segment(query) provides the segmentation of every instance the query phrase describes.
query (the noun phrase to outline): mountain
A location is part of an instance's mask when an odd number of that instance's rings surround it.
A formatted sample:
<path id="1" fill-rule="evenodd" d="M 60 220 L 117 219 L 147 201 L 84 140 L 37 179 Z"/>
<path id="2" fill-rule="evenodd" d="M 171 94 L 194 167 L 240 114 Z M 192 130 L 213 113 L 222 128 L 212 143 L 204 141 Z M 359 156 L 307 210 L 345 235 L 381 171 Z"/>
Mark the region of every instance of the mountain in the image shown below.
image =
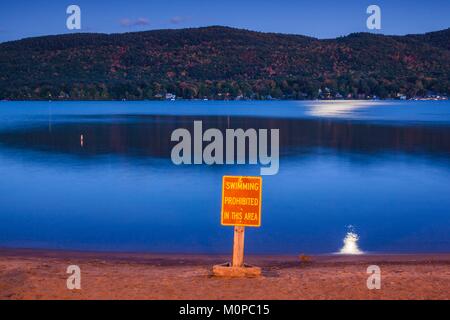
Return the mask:
<path id="1" fill-rule="evenodd" d="M 257 32 L 225 27 L 212 27 L 172 30 L 160 30 L 120 34 L 103 34 L 83 33 L 31 38 L 0 44 L 0 99 L 155 99 L 170 93 L 185 98 L 229 99 L 239 97 L 262 99 L 267 97 L 293 99 L 327 97 L 337 95 L 357 97 L 375 95 L 385 98 L 403 94 L 408 96 L 423 95 L 430 91 L 443 94 L 450 94 L 450 29 L 420 35 L 390 36 L 366 33 L 356 33 L 335 39 L 317 39 L 304 36 Z"/>

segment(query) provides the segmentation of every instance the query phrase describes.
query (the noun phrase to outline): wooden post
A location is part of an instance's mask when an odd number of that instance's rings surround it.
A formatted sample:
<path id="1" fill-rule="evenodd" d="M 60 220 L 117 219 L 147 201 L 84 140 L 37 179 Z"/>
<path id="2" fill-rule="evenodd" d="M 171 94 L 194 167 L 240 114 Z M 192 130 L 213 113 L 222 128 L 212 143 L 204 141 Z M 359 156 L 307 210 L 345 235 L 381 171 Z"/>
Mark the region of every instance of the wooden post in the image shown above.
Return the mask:
<path id="1" fill-rule="evenodd" d="M 243 267 L 244 265 L 244 245 L 245 227 L 239 226 L 235 226 L 234 233 L 233 257 L 232 262 L 232 267 Z"/>

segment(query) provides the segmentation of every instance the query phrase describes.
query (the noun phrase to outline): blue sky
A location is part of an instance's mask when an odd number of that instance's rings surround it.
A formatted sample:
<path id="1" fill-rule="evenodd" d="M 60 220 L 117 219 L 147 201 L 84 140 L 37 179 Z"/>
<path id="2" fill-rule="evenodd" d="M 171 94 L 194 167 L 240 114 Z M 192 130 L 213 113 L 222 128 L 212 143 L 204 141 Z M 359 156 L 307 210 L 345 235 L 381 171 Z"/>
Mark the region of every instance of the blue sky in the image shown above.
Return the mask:
<path id="1" fill-rule="evenodd" d="M 300 34 L 323 38 L 330 38 L 348 34 L 353 32 L 366 31 L 366 8 L 372 4 L 380 5 L 382 12 L 382 33 L 389 34 L 421 33 L 443 29 L 450 27 L 450 0 L 408 0 L 349 0 L 335 1 L 327 0 L 317 1 L 289 0 L 230 0 L 226 1 L 202 0 L 75 0 L 68 1 L 64 0 L 20 0 L 8 1 L 2 0 L 0 4 L 0 42 L 34 36 L 74 32 L 66 30 L 66 8 L 71 4 L 80 5 L 82 12 L 82 32 L 116 33 L 157 29 L 195 27 L 214 25 L 223 25 L 262 31 Z"/>

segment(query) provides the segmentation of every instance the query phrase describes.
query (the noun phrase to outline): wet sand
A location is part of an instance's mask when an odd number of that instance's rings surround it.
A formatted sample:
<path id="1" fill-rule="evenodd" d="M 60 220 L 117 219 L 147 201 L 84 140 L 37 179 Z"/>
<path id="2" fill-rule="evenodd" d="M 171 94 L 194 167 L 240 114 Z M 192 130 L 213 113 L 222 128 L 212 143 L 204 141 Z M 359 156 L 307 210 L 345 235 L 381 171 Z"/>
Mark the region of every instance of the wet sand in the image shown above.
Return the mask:
<path id="1" fill-rule="evenodd" d="M 142 254 L 53 251 L 0 249 L 0 299 L 174 299 L 286 299 L 290 300 L 303 299 L 450 299 L 450 254 L 379 255 L 343 256 L 336 255 L 320 256 L 312 256 L 302 260 L 295 256 L 246 256 L 246 262 L 263 268 L 263 276 L 258 278 L 240 279 L 217 278 L 211 275 L 212 265 L 230 261 L 228 256 Z M 66 284 L 68 276 L 66 270 L 69 265 L 78 265 L 81 269 L 81 290 L 68 290 Z M 381 290 L 368 290 L 366 283 L 368 276 L 366 270 L 369 265 L 378 265 L 381 269 Z"/>

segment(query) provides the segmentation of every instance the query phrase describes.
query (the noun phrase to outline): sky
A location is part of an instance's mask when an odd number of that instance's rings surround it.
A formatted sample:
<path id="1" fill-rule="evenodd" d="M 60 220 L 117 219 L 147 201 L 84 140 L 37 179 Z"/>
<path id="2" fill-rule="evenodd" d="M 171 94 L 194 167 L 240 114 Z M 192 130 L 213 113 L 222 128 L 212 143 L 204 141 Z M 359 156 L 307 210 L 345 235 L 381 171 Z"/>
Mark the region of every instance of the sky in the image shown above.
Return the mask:
<path id="1" fill-rule="evenodd" d="M 218 25 L 249 29 L 257 31 L 299 34 L 321 38 L 333 38 L 355 32 L 374 32 L 366 28 L 366 21 L 369 16 L 366 12 L 368 6 L 374 4 L 381 8 L 381 30 L 375 32 L 387 34 L 397 34 L 422 33 L 450 28 L 450 0 L 320 0 L 271 0 L 123 0 L 32 0 L 0 0 L 0 42 L 36 36 L 80 32 L 118 33 L 159 29 L 195 27 Z M 66 26 L 67 15 L 66 10 L 70 4 L 78 5 L 81 9 L 82 30 L 69 31 Z"/>

